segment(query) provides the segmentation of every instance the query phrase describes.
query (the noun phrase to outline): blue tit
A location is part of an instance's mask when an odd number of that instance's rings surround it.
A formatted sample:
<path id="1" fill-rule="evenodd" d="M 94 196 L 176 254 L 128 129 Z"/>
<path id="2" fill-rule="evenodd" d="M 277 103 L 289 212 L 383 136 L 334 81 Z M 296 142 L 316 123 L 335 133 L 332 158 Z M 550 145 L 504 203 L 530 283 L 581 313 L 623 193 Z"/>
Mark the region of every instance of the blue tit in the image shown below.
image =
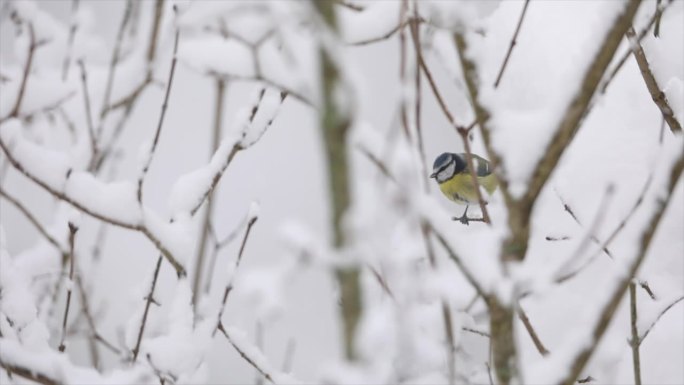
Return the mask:
<path id="1" fill-rule="evenodd" d="M 433 166 L 433 172 L 429 177 L 435 179 L 439 185 L 441 191 L 450 200 L 460 204 L 465 204 L 466 208 L 462 217 L 453 219 L 460 220 L 463 224 L 468 224 L 467 212 L 469 204 L 477 204 L 478 200 L 475 186 L 469 171 L 466 158 L 467 154 L 463 153 L 458 154 L 454 153 L 443 153 L 435 159 Z M 498 186 L 498 181 L 496 177 L 493 173 L 489 162 L 485 159 L 472 153 L 472 158 L 478 182 L 490 195 L 495 191 Z"/>

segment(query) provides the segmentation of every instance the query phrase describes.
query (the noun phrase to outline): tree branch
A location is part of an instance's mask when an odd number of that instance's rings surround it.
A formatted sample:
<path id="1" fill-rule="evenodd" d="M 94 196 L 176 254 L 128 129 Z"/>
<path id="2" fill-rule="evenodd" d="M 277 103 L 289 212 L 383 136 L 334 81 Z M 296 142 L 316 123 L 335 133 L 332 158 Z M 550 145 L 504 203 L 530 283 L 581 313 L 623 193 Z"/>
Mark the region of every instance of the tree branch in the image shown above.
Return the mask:
<path id="1" fill-rule="evenodd" d="M 586 365 L 608 327 L 619 304 L 632 279 L 644 260 L 649 248 L 667 208 L 673 194 L 674 189 L 681 175 L 684 168 L 684 154 L 677 159 L 672 168 L 666 191 L 666 195 L 663 199 L 658 201 L 659 205 L 652 213 L 649 221 L 641 233 L 639 249 L 635 258 L 628 266 L 627 272 L 618 284 L 613 291 L 609 300 L 602 309 L 600 317 L 592 328 L 592 340 L 590 344 L 582 349 L 574 358 L 570 367 L 571 369 L 568 375 L 558 382 L 565 385 L 572 385 Z"/>
<path id="2" fill-rule="evenodd" d="M 162 256 L 160 255 L 157 261 L 150 288 L 150 290 L 145 298 L 146 302 L 141 323 L 136 341 L 136 345 L 132 351 L 133 356 L 131 361 L 135 362 L 139 354 L 142 338 L 146 324 L 151 304 L 156 301 L 154 299 L 154 292 L 159 274 L 162 260 Z"/>
<path id="3" fill-rule="evenodd" d="M 637 306 L 636 285 L 633 281 L 629 283 L 630 307 L 630 320 L 631 338 L 630 342 L 632 353 L 635 385 L 642 385 L 641 376 L 641 370 L 639 346 L 640 344 L 637 326 L 637 319 L 638 315 L 637 310 Z"/>
<path id="4" fill-rule="evenodd" d="M 506 67 L 511 55 L 514 48 L 517 42 L 517 37 L 520 31 L 530 0 L 525 0 L 521 14 L 516 28 L 507 51 L 506 55 L 502 64 L 499 71 L 498 75 L 494 84 L 494 88 L 498 87 L 500 83 Z"/>
<path id="5" fill-rule="evenodd" d="M 74 276 L 75 254 L 74 250 L 75 236 L 79 228 L 69 221 L 69 260 L 70 262 L 69 279 L 73 283 Z M 67 292 L 67 296 L 62 324 L 62 332 L 60 342 L 58 349 L 60 352 L 64 352 L 65 348 L 66 328 L 70 306 L 71 299 L 73 288 L 72 290 L 72 285 L 69 285 Z"/>
<path id="6" fill-rule="evenodd" d="M 138 201 L 142 206 L 143 185 L 157 146 L 167 109 L 171 87 L 173 82 L 177 58 L 177 53 L 179 37 L 179 31 L 176 30 L 174 42 L 173 54 L 166 90 L 161 108 L 161 113 L 150 150 L 149 154 L 147 156 L 140 176 L 138 180 L 137 197 Z M 163 0 L 159 0 L 156 4 L 158 9 Z M 151 45 L 151 50 L 153 50 Z"/>
<path id="7" fill-rule="evenodd" d="M 660 88 L 649 66 L 649 64 L 640 42 L 636 38 L 636 33 L 633 27 L 630 27 L 626 34 L 629 39 L 632 46 L 632 51 L 636 60 L 642 76 L 649 92 L 654 102 L 661 112 L 663 117 L 673 133 L 677 133 L 682 131 L 681 123 L 677 120 L 665 94 Z"/>

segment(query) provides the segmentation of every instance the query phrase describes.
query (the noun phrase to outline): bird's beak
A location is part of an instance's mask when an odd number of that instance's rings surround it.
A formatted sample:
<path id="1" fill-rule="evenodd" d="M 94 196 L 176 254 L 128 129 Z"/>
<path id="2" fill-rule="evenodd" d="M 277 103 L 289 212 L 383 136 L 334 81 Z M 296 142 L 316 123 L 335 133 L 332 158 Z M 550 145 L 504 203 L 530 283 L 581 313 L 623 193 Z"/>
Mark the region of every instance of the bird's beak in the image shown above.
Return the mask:
<path id="1" fill-rule="evenodd" d="M 431 178 L 436 178 L 437 174 L 438 173 L 433 173 L 428 177 Z"/>

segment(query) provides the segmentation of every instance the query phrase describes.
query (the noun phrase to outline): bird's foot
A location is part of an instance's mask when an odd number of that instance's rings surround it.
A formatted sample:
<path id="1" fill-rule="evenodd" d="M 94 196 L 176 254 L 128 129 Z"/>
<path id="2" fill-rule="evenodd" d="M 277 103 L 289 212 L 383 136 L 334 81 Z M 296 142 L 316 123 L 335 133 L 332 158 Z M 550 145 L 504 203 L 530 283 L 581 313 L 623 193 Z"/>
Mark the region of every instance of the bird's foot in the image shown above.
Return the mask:
<path id="1" fill-rule="evenodd" d="M 469 225 L 470 218 L 465 214 L 460 217 L 452 217 L 453 222 L 454 221 L 458 221 L 465 225 Z"/>

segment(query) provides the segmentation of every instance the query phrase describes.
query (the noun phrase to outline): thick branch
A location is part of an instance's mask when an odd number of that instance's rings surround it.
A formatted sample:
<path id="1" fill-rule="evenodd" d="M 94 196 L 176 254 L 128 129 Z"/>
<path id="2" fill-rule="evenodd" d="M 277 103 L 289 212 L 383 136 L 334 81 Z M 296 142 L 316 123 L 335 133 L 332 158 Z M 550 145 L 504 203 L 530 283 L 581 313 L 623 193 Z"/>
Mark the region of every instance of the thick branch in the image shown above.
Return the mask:
<path id="1" fill-rule="evenodd" d="M 630 0 L 622 13 L 616 19 L 604 39 L 591 63 L 588 67 L 583 77 L 580 88 L 569 105 L 544 154 L 537 164 L 530 181 L 528 189 L 523 199 L 526 207 L 526 211 L 530 212 L 535 201 L 558 162 L 561 156 L 569 146 L 583 119 L 587 109 L 602 77 L 605 72 L 619 45 L 623 36 L 630 27 L 633 19 L 640 4 L 640 0 Z"/>
<path id="2" fill-rule="evenodd" d="M 345 247 L 347 243 L 343 227 L 343 216 L 350 204 L 351 190 L 347 149 L 347 135 L 351 122 L 351 118 L 347 111 L 348 107 L 341 106 L 339 102 L 341 97 L 351 97 L 348 95 L 340 96 L 346 89 L 336 62 L 325 47 L 320 47 L 320 53 L 321 65 L 323 110 L 320 116 L 320 125 L 323 135 L 328 172 L 329 191 L 332 215 L 333 245 L 337 250 Z M 337 281 L 341 291 L 341 305 L 345 354 L 348 360 L 353 361 L 357 359 L 357 353 L 355 347 L 355 336 L 357 327 L 361 318 L 362 306 L 362 298 L 359 267 L 337 268 L 336 275 Z M 336 33 L 337 25 L 334 7 L 334 2 L 326 1 L 314 1 L 313 4 L 328 28 L 325 33 L 331 32 Z"/>

